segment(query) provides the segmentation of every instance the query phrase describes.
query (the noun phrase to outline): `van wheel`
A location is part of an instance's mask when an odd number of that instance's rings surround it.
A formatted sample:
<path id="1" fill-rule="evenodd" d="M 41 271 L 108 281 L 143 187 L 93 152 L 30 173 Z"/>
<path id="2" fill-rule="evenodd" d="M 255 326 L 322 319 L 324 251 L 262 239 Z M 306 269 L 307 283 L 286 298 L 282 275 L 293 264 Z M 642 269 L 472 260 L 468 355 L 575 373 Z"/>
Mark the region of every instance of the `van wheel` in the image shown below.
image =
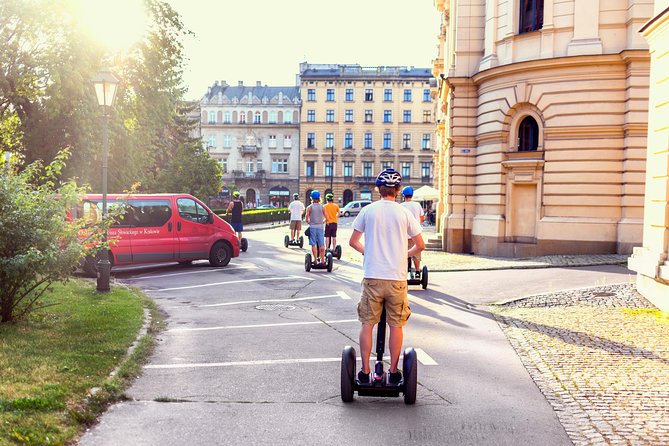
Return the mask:
<path id="1" fill-rule="evenodd" d="M 222 267 L 226 266 L 230 262 L 232 255 L 232 251 L 230 247 L 225 243 L 219 241 L 213 245 L 210 253 L 209 260 L 210 265 L 216 267 Z"/>

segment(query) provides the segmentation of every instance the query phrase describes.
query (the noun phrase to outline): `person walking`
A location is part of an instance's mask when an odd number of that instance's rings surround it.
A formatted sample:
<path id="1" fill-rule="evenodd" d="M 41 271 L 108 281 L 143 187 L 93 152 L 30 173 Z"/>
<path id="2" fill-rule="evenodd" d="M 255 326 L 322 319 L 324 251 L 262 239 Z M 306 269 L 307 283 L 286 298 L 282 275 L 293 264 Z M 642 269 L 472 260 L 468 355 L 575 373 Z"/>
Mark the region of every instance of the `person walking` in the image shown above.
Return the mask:
<path id="1" fill-rule="evenodd" d="M 361 326 L 359 337 L 362 363 L 362 368 L 358 373 L 358 380 L 363 383 L 370 383 L 370 356 L 372 348 L 373 326 L 378 324 L 384 307 L 387 313 L 387 322 L 390 327 L 389 345 L 391 360 L 389 371 L 389 381 L 394 384 L 400 383 L 403 374 L 397 368 L 403 340 L 403 328 L 406 324 L 411 313 L 408 300 L 406 274 L 406 258 L 415 255 L 425 248 L 420 224 L 412 214 L 395 201 L 401 186 L 401 175 L 393 169 L 384 169 L 376 178 L 375 184 L 382 198 L 363 208 L 353 222 L 353 231 L 348 244 L 364 256 L 362 289 L 360 301 L 358 305 L 358 316 Z M 407 248 L 407 237 L 411 238 L 415 244 L 409 251 Z"/>
<path id="2" fill-rule="evenodd" d="M 305 206 L 299 199 L 298 193 L 293 193 L 293 200 L 289 206 L 290 215 L 290 219 L 291 241 L 296 243 L 300 236 L 302 217 L 305 210 Z"/>
<path id="3" fill-rule="evenodd" d="M 231 215 L 230 223 L 237 235 L 238 241 L 241 247 L 242 234 L 243 230 L 242 216 L 242 212 L 244 208 L 244 203 L 240 199 L 240 191 L 234 191 L 232 195 L 233 195 L 233 200 L 228 206 L 226 211 L 226 215 Z"/>
<path id="4" fill-rule="evenodd" d="M 323 207 L 325 219 L 325 235 L 324 233 L 326 247 L 330 250 L 335 250 L 338 221 L 338 217 L 340 209 L 338 205 L 333 200 L 334 197 L 332 193 L 327 193 L 326 198 L 327 203 Z"/>
<path id="5" fill-rule="evenodd" d="M 423 208 L 419 203 L 412 200 L 414 193 L 412 186 L 405 186 L 402 190 L 402 194 L 404 198 L 404 201 L 401 205 L 407 209 L 416 219 L 421 225 L 425 219 Z M 413 258 L 415 269 L 415 276 L 412 278 L 420 278 L 421 272 L 420 273 L 421 254 L 419 251 Z M 411 249 L 414 245 L 413 241 L 409 236 L 408 241 L 408 248 Z"/>
<path id="6" fill-rule="evenodd" d="M 324 263 L 325 259 L 324 226 L 324 219 L 323 206 L 320 202 L 320 192 L 316 190 L 313 190 L 310 195 L 312 202 L 306 209 L 305 220 L 309 225 L 309 241 L 314 259 L 316 259 L 316 263 Z"/>

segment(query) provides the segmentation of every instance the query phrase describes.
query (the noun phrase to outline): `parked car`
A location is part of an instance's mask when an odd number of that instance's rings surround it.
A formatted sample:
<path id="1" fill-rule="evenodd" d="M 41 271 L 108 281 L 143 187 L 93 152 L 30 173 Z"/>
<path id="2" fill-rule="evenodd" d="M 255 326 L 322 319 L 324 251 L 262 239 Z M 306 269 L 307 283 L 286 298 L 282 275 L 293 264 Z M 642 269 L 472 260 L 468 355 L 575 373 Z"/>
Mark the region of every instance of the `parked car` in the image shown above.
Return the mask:
<path id="1" fill-rule="evenodd" d="M 269 204 L 261 204 L 263 205 L 259 205 L 256 209 L 275 209 L 275 207 L 273 205 Z"/>
<path id="2" fill-rule="evenodd" d="M 352 201 L 347 204 L 342 208 L 340 210 L 340 216 L 348 217 L 357 215 L 363 207 L 367 205 L 373 203 L 368 200 L 360 200 L 358 201 Z"/>
<path id="3" fill-rule="evenodd" d="M 107 237 L 110 241 L 109 258 L 112 266 L 160 262 L 171 262 L 188 263 L 194 260 L 207 259 L 212 266 L 220 267 L 226 266 L 233 257 L 239 256 L 240 248 L 236 235 L 230 224 L 219 217 L 193 196 L 185 194 L 147 194 L 143 195 L 107 195 L 108 207 L 121 205 L 126 207 L 121 220 L 109 229 Z M 102 196 L 90 194 L 83 197 L 73 216 L 95 222 L 101 218 Z M 91 275 L 97 274 L 96 260 L 90 256 L 82 266 L 82 270 Z"/>

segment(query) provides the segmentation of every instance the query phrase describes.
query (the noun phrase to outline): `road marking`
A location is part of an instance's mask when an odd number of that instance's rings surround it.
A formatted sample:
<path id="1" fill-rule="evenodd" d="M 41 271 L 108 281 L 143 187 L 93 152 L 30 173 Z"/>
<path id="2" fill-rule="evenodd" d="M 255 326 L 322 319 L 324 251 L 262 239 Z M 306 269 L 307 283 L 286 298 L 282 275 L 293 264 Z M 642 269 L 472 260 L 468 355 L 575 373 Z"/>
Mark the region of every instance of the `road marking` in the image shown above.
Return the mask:
<path id="1" fill-rule="evenodd" d="M 257 303 L 280 302 L 291 302 L 309 300 L 314 300 L 335 297 L 340 297 L 345 300 L 350 300 L 350 298 L 345 292 L 341 291 L 337 291 L 337 294 L 326 295 L 294 298 L 276 299 L 253 300 L 241 301 L 228 302 L 215 304 L 197 305 L 197 307 L 211 307 L 228 306 L 246 304 Z"/>
<path id="2" fill-rule="evenodd" d="M 312 278 L 303 277 L 294 275 L 292 276 L 278 277 L 251 279 L 240 280 L 220 282 L 195 285 L 180 287 L 166 288 L 151 290 L 152 291 L 167 291 L 187 289 L 207 287 L 229 284 L 238 283 L 243 283 L 265 281 L 289 280 L 291 279 L 316 280 Z"/>
<path id="3" fill-rule="evenodd" d="M 419 348 L 415 348 L 416 354 L 417 352 L 417 357 L 419 362 L 424 365 L 438 365 L 438 363 L 426 353 L 423 349 Z"/>
<path id="4" fill-rule="evenodd" d="M 237 266 L 220 268 L 216 268 L 200 269 L 195 271 L 191 271 L 175 273 L 156 275 L 151 275 L 136 277 L 132 277 L 132 280 L 140 280 L 147 279 L 162 278 L 182 275 L 197 274 L 210 272 L 215 271 L 219 271 L 223 272 L 231 270 L 244 269 L 258 269 L 259 267 L 255 265 L 249 265 L 247 266 Z"/>
<path id="5" fill-rule="evenodd" d="M 194 368 L 217 367 L 253 366 L 260 365 L 272 365 L 295 364 L 315 363 L 336 362 L 341 362 L 341 357 L 333 357 L 331 358 L 310 358 L 288 359 L 265 360 L 243 361 L 222 362 L 210 363 L 196 363 L 174 364 L 150 364 L 143 367 L 146 369 L 173 369 Z M 433 360 L 432 363 L 424 363 L 425 366 L 432 365 L 438 365 Z M 390 361 L 390 356 L 384 356 L 383 360 Z M 360 357 L 356 357 L 357 361 L 361 361 Z M 402 355 L 399 360 L 402 361 Z M 421 362 L 419 355 L 418 360 Z"/>
<path id="6" fill-rule="evenodd" d="M 359 322 L 358 319 L 350 319 L 346 320 L 324 321 L 315 321 L 295 322 L 285 323 L 263 324 L 229 326 L 220 326 L 196 328 L 177 328 L 166 330 L 170 332 L 205 331 L 235 329 L 259 328 L 280 327 L 288 326 L 309 325 L 325 324 L 329 325 L 333 324 L 346 323 Z"/>

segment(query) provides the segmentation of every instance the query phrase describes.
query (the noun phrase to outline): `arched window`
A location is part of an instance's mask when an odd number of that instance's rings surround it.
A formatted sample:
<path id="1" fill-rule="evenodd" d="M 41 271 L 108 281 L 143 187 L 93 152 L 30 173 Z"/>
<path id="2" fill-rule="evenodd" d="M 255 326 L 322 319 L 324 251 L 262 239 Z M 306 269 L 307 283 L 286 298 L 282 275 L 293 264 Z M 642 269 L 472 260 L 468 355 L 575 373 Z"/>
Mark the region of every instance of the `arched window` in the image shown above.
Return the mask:
<path id="1" fill-rule="evenodd" d="M 544 0 L 520 0 L 520 12 L 519 19 L 520 25 L 519 30 L 519 34 L 536 31 L 542 28 L 543 24 L 543 20 Z"/>
<path id="2" fill-rule="evenodd" d="M 530 116 L 526 116 L 521 122 L 518 129 L 518 152 L 527 151 L 536 151 L 538 147 L 539 131 L 538 125 L 535 119 Z"/>

